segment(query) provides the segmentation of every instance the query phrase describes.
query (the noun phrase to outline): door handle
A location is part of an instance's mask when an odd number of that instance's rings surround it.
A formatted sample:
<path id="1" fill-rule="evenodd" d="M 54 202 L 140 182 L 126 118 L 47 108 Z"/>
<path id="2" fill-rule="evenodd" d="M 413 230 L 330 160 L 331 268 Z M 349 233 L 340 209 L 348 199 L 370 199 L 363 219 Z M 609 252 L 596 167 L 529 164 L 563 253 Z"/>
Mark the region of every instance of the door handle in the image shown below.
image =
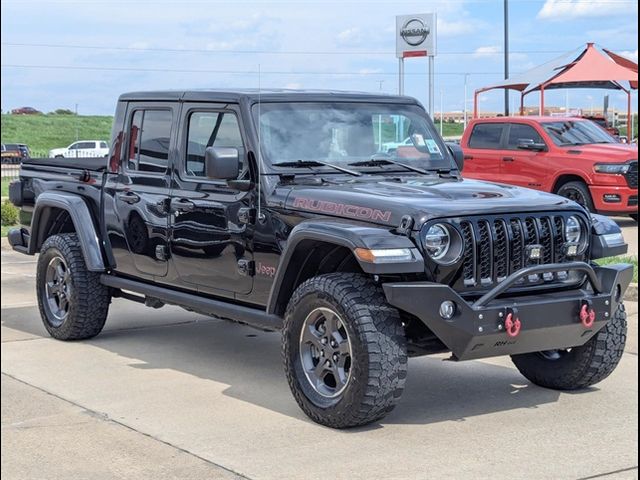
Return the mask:
<path id="1" fill-rule="evenodd" d="M 464 155 L 464 160 L 472 160 L 474 159 L 473 155 Z"/>
<path id="2" fill-rule="evenodd" d="M 195 208 L 195 203 L 187 199 L 181 198 L 173 198 L 170 202 L 170 206 L 172 211 L 180 211 L 184 212 L 191 211 Z"/>
<path id="3" fill-rule="evenodd" d="M 127 192 L 121 192 L 117 194 L 117 198 L 122 201 L 129 204 L 134 204 L 140 201 L 140 197 L 136 194 L 130 191 L 125 191 Z"/>
<path id="4" fill-rule="evenodd" d="M 506 156 L 502 158 L 503 161 L 508 162 L 513 162 L 515 160 L 514 157 Z"/>

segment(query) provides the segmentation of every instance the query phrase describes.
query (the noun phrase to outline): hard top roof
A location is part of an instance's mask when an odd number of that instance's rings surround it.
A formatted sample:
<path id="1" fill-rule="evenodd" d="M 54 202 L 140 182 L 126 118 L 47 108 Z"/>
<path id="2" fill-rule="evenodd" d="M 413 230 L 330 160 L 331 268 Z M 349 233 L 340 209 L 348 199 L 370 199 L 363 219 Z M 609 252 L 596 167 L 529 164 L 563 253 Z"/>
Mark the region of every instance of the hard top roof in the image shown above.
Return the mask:
<path id="1" fill-rule="evenodd" d="M 485 117 L 473 119 L 473 123 L 503 123 L 507 122 L 518 123 L 529 123 L 533 122 L 538 123 L 559 122 L 568 120 L 575 121 L 588 121 L 584 117 L 576 116 L 552 116 L 527 115 L 523 116 L 507 116 Z"/>
<path id="2" fill-rule="evenodd" d="M 370 102 L 389 103 L 418 104 L 417 100 L 411 97 L 360 92 L 321 90 L 261 89 L 236 89 L 232 90 L 216 89 L 194 89 L 190 90 L 172 90 L 131 92 L 122 94 L 119 98 L 120 101 L 192 101 L 215 102 L 226 102 L 235 103 L 246 100 L 250 103 L 260 102 Z"/>

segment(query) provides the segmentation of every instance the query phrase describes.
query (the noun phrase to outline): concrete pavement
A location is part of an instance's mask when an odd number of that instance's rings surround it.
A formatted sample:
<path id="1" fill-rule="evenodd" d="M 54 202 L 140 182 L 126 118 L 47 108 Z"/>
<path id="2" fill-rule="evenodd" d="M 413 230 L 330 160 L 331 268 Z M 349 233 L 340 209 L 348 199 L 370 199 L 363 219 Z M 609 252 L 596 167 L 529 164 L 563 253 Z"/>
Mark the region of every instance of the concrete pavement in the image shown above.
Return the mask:
<path id="1" fill-rule="evenodd" d="M 47 338 L 34 303 L 34 259 L 2 250 L 2 475 L 10 478 L 233 478 L 234 474 L 256 479 L 375 478 L 574 478 L 637 479 L 638 421 L 637 304 L 630 304 L 630 339 L 620 366 L 609 379 L 585 392 L 561 393 L 530 385 L 505 358 L 456 364 L 443 361 L 444 356 L 410 359 L 407 388 L 398 408 L 379 424 L 340 432 L 318 426 L 307 419 L 294 402 L 282 372 L 278 336 L 194 314 L 170 306 L 157 311 L 121 300 L 114 300 L 104 333 L 90 341 L 65 343 Z"/>

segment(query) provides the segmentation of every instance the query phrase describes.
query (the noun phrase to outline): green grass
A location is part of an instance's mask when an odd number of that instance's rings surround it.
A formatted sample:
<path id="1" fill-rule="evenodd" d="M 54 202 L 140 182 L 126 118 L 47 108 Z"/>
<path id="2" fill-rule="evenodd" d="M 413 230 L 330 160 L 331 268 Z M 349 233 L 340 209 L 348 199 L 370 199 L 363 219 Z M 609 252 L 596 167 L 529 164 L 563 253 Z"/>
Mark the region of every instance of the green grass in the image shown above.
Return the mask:
<path id="1" fill-rule="evenodd" d="M 0 229 L 0 236 L 2 237 L 6 237 L 9 230 L 10 229 L 16 227 L 14 226 L 1 226 Z"/>
<path id="2" fill-rule="evenodd" d="M 463 133 L 464 127 L 463 123 L 443 123 L 443 131 L 442 135 L 444 138 L 451 137 L 461 137 Z M 438 132 L 440 131 L 440 124 L 436 120 L 435 125 Z"/>
<path id="3" fill-rule="evenodd" d="M 11 180 L 12 179 L 4 178 L 1 181 L 1 196 L 4 197 L 8 197 L 9 193 L 8 192 L 9 188 L 9 184 Z"/>
<path id="4" fill-rule="evenodd" d="M 1 114 L 1 143 L 23 143 L 28 145 L 34 157 L 47 156 L 49 149 L 65 147 L 77 140 L 104 140 L 109 142 L 112 122 L 112 116 L 86 116 L 64 115 L 17 115 Z"/>
<path id="5" fill-rule="evenodd" d="M 612 257 L 601 259 L 595 261 L 600 265 L 604 265 L 620 263 L 630 263 L 634 265 L 634 269 L 633 282 L 636 283 L 638 282 L 638 260 L 637 256 L 619 256 L 617 257 Z"/>

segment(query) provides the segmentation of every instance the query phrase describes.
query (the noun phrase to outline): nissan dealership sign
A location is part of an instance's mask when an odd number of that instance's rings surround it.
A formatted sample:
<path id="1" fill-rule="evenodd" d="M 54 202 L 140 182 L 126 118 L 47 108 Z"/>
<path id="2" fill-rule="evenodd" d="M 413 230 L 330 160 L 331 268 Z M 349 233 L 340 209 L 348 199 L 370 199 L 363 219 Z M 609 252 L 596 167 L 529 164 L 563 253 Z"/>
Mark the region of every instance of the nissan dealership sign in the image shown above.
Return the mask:
<path id="1" fill-rule="evenodd" d="M 430 57 L 435 56 L 436 52 L 436 14 L 433 13 L 429 14 L 424 14 L 396 16 L 396 52 L 398 58 L 429 56 Z"/>

